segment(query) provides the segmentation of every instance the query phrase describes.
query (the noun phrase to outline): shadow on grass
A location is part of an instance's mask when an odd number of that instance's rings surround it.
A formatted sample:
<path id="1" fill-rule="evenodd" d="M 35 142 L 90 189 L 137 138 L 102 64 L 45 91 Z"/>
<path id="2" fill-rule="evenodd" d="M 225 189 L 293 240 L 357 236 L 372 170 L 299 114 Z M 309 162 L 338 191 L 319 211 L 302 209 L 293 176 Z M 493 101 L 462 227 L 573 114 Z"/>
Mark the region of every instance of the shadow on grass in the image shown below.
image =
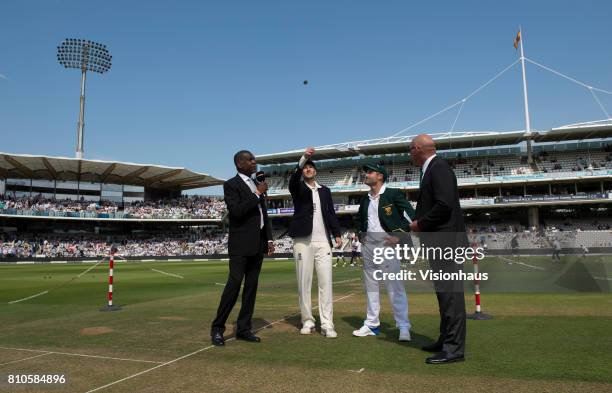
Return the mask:
<path id="1" fill-rule="evenodd" d="M 411 342 L 399 342 L 398 339 L 399 331 L 396 327 L 382 321 L 379 327 L 381 332 L 377 338 L 389 342 L 393 342 L 404 346 L 417 348 L 419 349 L 423 346 L 434 343 L 437 336 L 434 339 L 411 330 Z M 363 324 L 363 319 L 355 316 L 348 316 L 341 319 L 355 329 L 359 329 Z"/>
<path id="2" fill-rule="evenodd" d="M 267 329 L 274 329 L 275 325 L 281 323 L 288 324 L 294 326 L 298 331 L 301 327 L 301 319 L 299 315 L 291 314 L 282 319 L 275 321 L 269 321 L 264 319 L 258 318 L 253 318 L 251 331 L 254 333 Z M 233 328 L 230 334 L 225 334 L 226 339 L 236 336 L 236 325 L 234 322 Z"/>

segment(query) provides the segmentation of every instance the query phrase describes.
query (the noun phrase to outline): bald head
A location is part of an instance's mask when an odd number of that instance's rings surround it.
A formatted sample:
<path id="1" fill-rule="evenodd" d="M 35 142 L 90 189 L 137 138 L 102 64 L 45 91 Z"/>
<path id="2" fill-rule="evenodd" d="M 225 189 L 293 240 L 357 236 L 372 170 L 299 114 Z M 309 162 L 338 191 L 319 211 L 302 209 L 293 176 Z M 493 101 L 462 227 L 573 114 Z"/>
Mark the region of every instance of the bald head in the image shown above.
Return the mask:
<path id="1" fill-rule="evenodd" d="M 430 135 L 426 134 L 421 134 L 417 136 L 411 142 L 418 146 L 419 146 L 423 149 L 430 151 L 435 152 L 435 143 Z"/>
<path id="2" fill-rule="evenodd" d="M 422 166 L 427 159 L 436 153 L 436 149 L 434 140 L 430 135 L 426 134 L 420 134 L 413 138 L 410 145 L 410 155 L 412 163 L 417 166 Z"/>

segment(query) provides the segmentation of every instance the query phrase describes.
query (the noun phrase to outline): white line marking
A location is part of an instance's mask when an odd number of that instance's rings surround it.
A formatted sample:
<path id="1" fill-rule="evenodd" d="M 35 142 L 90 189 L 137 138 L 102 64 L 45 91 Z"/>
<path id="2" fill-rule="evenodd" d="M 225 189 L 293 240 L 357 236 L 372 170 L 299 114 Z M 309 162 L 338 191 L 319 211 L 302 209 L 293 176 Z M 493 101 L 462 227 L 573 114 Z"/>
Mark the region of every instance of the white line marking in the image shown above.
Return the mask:
<path id="1" fill-rule="evenodd" d="M 599 280 L 603 280 L 612 281 L 612 277 L 592 277 L 595 279 Z"/>
<path id="2" fill-rule="evenodd" d="M 347 370 L 350 372 L 358 373 L 362 373 L 365 369 L 366 368 L 362 368 L 358 370 Z"/>
<path id="3" fill-rule="evenodd" d="M 512 263 L 514 262 L 510 259 L 500 255 L 496 257 L 501 260 L 511 264 Z"/>
<path id="4" fill-rule="evenodd" d="M 153 371 L 157 369 L 174 363 L 199 353 L 215 347 L 214 345 L 209 345 L 175 359 L 134 374 L 99 387 L 90 390 L 85 393 L 90 393 L 101 390 L 119 383 Z M 254 333 L 264 329 L 277 323 L 284 321 L 292 316 L 299 314 L 295 313 L 281 319 L 268 324 L 254 331 Z M 353 295 L 353 293 L 351 293 L 332 302 L 337 302 Z M 235 336 L 224 341 L 230 341 L 235 340 Z M 319 307 L 314 307 L 315 309 Z"/>
<path id="5" fill-rule="evenodd" d="M 154 269 L 152 268 L 151 270 L 159 273 L 162 274 L 178 278 L 183 279 L 184 279 L 184 277 L 180 275 L 166 272 L 160 270 Z"/>
<path id="6" fill-rule="evenodd" d="M 535 269 L 545 271 L 543 270 L 547 270 L 545 268 L 538 266 L 531 265 L 521 262 L 514 262 L 517 264 L 521 265 Z"/>
<path id="7" fill-rule="evenodd" d="M 75 353 L 61 352 L 41 350 L 26 349 L 20 348 L 4 347 L 0 347 L 0 349 L 21 351 L 36 352 L 43 352 L 46 354 L 50 354 L 70 356 L 84 357 L 114 360 L 125 361 L 148 363 L 163 364 L 163 362 L 154 361 L 137 359 L 133 359 L 112 357 L 99 355 L 92 355 Z"/>
<path id="8" fill-rule="evenodd" d="M 12 304 L 31 299 L 48 293 L 49 291 L 50 290 L 46 290 L 39 293 L 32 295 L 28 297 L 12 301 L 9 301 L 8 304 Z M 78 275 L 72 278 L 71 280 L 82 277 L 84 275 L 104 261 L 107 258 L 103 258 L 96 263 L 92 266 L 88 268 Z M 55 288 L 50 288 L 53 289 Z"/>
<path id="9" fill-rule="evenodd" d="M 213 284 L 221 286 L 225 286 L 226 285 L 222 283 L 218 283 L 216 282 Z"/>
<path id="10" fill-rule="evenodd" d="M 41 357 L 44 356 L 52 354 L 53 353 L 48 352 L 22 359 L 20 359 L 3 363 L 0 364 L 0 366 L 21 362 L 23 361 Z"/>
<path id="11" fill-rule="evenodd" d="M 525 262 L 515 261 L 514 260 L 501 256 L 497 256 L 499 259 L 504 261 L 510 264 L 515 263 L 513 264 L 517 264 L 531 268 L 544 271 L 545 270 L 547 270 L 545 268 L 524 263 Z"/>
<path id="12" fill-rule="evenodd" d="M 360 278 L 356 278 L 354 279 L 350 279 L 339 281 L 332 282 L 332 284 L 338 284 L 352 282 L 356 281 L 360 281 L 362 279 Z"/>
<path id="13" fill-rule="evenodd" d="M 48 293 L 48 289 L 44 291 L 39 293 L 31 296 L 16 300 L 12 301 L 9 301 L 8 304 L 12 304 L 27 300 L 43 295 Z"/>
<path id="14" fill-rule="evenodd" d="M 95 264 L 90 267 L 81 273 L 76 277 L 80 278 L 81 277 L 97 266 L 106 259 L 104 259 L 103 257 L 103 259 L 99 261 Z"/>

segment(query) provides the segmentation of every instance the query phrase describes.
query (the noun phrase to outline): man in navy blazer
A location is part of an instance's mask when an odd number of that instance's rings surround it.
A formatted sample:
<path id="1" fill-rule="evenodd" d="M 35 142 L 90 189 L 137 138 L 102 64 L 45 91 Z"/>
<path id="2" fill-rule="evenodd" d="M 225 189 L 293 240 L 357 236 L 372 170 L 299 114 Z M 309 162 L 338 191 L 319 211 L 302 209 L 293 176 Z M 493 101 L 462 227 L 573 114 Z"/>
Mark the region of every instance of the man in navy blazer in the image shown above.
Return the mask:
<path id="1" fill-rule="evenodd" d="M 332 281 L 332 247 L 331 236 L 335 237 L 337 247 L 341 247 L 340 229 L 329 188 L 318 184 L 315 179 L 317 171 L 315 163 L 310 159 L 314 153 L 314 148 L 310 147 L 305 152 L 290 179 L 289 188 L 294 204 L 294 214 L 291 221 L 288 234 L 294 239 L 294 255 L 296 266 L 302 326 L 300 333 L 307 335 L 314 331 L 315 320 L 312 314 L 311 296 L 312 276 L 316 266 L 319 295 L 319 312 L 321 323 L 321 332 L 325 337 L 332 338 L 337 337 L 333 322 Z"/>

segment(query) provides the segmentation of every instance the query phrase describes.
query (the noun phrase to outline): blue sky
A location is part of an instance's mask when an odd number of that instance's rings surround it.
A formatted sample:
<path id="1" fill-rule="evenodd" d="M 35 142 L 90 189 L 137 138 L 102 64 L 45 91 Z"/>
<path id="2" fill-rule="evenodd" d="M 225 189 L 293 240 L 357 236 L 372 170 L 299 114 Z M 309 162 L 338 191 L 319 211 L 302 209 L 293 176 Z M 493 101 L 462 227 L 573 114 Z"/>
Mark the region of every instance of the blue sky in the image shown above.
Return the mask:
<path id="1" fill-rule="evenodd" d="M 106 44 L 113 55 L 113 69 L 105 75 L 88 75 L 84 157 L 181 166 L 223 177 L 235 174 L 231 159 L 234 151 L 245 148 L 257 153 L 267 153 L 338 142 L 387 136 L 461 99 L 518 58 L 512 44 L 518 26 L 523 25 L 526 56 L 597 87 L 612 91 L 612 1 L 455 1 L 451 2 L 365 1 L 224 1 L 123 1 L 91 2 L 73 1 L 3 1 L 0 12 L 0 152 L 74 156 L 80 74 L 75 70 L 66 70 L 56 62 L 56 47 L 66 37 L 91 39 Z M 527 68 L 532 128 L 542 129 L 605 117 L 587 90 L 528 64 Z M 465 104 L 454 130 L 514 130 L 524 128 L 521 77 L 518 65 Z M 447 132 L 456 116 L 453 109 L 409 132 Z M 599 94 L 602 103 L 612 113 L 612 95 Z"/>

